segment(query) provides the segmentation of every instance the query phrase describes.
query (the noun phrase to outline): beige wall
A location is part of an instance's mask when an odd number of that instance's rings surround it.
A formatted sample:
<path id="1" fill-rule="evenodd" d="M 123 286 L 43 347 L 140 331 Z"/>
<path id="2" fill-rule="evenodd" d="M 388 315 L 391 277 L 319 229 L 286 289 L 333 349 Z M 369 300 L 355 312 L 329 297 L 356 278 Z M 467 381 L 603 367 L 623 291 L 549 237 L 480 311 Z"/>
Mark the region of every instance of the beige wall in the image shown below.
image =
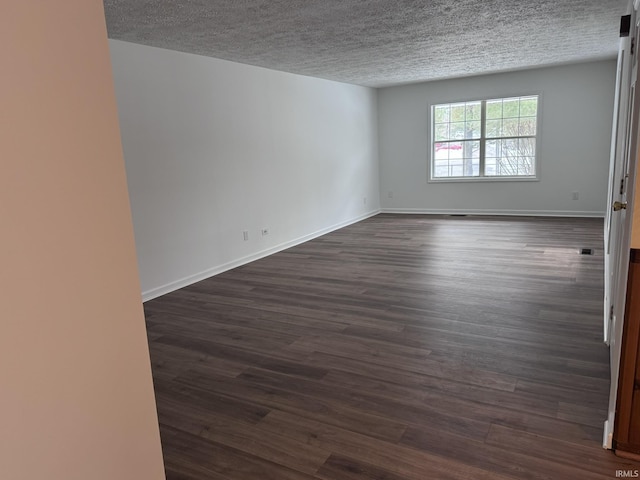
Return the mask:
<path id="1" fill-rule="evenodd" d="M 129 206 L 112 81 L 102 0 L 19 0 L 0 3 L 0 477 L 13 480 L 125 480 L 150 480 L 164 477 L 140 295 Z"/>

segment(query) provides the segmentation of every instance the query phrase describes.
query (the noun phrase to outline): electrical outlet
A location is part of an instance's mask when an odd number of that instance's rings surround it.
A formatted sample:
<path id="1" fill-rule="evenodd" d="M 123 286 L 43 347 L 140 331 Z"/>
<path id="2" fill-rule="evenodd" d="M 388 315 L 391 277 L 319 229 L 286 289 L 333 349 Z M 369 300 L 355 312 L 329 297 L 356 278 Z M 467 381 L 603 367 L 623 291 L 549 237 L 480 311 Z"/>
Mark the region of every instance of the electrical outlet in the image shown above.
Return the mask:
<path id="1" fill-rule="evenodd" d="M 575 191 L 573 192 L 572 193 L 572 199 L 575 200 L 579 200 L 579 192 Z"/>
<path id="2" fill-rule="evenodd" d="M 244 241 L 248 241 L 249 237 L 249 231 L 245 230 L 244 232 L 243 230 L 243 239 Z"/>
<path id="3" fill-rule="evenodd" d="M 389 191 L 388 194 L 388 198 L 391 198 L 389 199 L 393 198 L 393 194 L 394 195 L 392 191 Z"/>
<path id="4" fill-rule="evenodd" d="M 261 231 L 261 235 L 264 236 L 268 235 L 269 234 L 269 230 L 267 228 L 263 228 Z"/>
<path id="5" fill-rule="evenodd" d="M 366 205 L 367 203 L 367 197 L 363 197 L 363 204 Z"/>

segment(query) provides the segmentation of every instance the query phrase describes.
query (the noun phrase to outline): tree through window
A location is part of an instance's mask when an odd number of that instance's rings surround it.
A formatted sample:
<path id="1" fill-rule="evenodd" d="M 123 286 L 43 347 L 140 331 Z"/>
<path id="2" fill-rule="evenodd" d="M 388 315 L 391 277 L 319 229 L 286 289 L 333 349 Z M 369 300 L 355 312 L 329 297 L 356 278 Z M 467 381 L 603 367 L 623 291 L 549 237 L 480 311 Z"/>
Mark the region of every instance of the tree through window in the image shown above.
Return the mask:
<path id="1" fill-rule="evenodd" d="M 484 100 L 434 105 L 432 109 L 432 122 L 431 179 L 497 177 L 521 177 L 536 178 L 536 141 L 538 117 L 538 95 Z"/>

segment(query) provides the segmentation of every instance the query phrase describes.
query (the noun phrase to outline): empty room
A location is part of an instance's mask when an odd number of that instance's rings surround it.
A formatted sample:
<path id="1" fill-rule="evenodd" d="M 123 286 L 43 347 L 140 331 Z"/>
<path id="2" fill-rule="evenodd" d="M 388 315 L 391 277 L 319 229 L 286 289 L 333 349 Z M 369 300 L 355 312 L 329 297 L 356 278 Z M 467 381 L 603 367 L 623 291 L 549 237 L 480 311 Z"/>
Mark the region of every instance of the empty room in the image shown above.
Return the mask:
<path id="1" fill-rule="evenodd" d="M 631 478 L 640 476 L 640 312 L 634 292 L 640 288 L 640 201 L 634 200 L 640 109 L 634 97 L 637 74 L 637 2 L 627 0 L 551 1 L 265 1 L 71 0 L 59 6 L 31 0 L 0 9 L 1 48 L 7 60 L 1 152 L 5 169 L 0 196 L 4 221 L 3 330 L 0 352 L 2 424 L 0 467 L 10 479 L 340 480 L 589 479 Z"/>

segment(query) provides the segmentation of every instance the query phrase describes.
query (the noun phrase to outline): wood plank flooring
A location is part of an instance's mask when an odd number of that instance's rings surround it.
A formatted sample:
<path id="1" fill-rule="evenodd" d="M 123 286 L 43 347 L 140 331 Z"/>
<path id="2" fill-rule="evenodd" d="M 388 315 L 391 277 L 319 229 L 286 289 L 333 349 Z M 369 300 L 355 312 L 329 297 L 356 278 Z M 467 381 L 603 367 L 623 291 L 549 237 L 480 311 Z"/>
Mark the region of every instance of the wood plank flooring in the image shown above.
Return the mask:
<path id="1" fill-rule="evenodd" d="M 304 244 L 206 280 L 144 304 L 167 479 L 273 480 L 578 479 L 612 479 L 618 470 L 640 470 L 640 465 L 601 449 L 603 424 L 607 414 L 609 379 L 608 350 L 602 342 L 603 252 L 602 219 L 412 216 L 382 214 Z M 582 247 L 595 249 L 594 255 L 580 255 Z"/>

